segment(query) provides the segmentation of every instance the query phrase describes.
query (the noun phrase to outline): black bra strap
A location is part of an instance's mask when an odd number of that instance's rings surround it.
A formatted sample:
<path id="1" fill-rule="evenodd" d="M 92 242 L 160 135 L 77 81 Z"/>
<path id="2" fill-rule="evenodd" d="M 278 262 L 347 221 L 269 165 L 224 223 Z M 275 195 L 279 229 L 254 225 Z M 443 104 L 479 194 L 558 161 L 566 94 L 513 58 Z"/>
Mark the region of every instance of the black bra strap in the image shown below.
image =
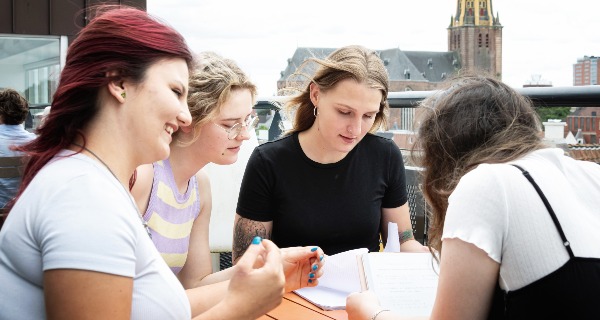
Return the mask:
<path id="1" fill-rule="evenodd" d="M 525 170 L 518 165 L 512 164 L 512 165 L 520 170 L 527 179 L 531 183 L 542 200 L 550 215 L 559 233 L 565 247 L 569 254 L 570 258 L 574 258 L 574 255 L 570 246 L 570 242 L 566 238 L 561 226 L 552 208 L 547 199 L 537 184 L 531 176 L 528 171 Z"/>

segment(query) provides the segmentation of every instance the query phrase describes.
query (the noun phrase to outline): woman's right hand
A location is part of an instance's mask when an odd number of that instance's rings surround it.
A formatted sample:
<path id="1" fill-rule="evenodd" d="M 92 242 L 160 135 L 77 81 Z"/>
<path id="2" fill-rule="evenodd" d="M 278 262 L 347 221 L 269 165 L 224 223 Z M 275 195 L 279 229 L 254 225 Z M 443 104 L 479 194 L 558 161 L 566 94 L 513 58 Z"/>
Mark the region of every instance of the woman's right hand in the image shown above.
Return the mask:
<path id="1" fill-rule="evenodd" d="M 255 319 L 276 307 L 281 303 L 284 291 L 285 278 L 281 261 L 281 257 L 279 249 L 274 243 L 269 240 L 256 237 L 243 255 L 234 267 L 236 269 L 231 277 L 227 295 L 225 299 L 228 305 L 235 308 L 241 319 Z"/>
<path id="2" fill-rule="evenodd" d="M 364 291 L 359 293 L 358 292 L 352 293 L 347 297 L 346 302 L 346 311 L 348 314 L 348 320 L 357 320 L 370 319 L 377 311 L 381 309 L 378 299 L 372 291 Z"/>

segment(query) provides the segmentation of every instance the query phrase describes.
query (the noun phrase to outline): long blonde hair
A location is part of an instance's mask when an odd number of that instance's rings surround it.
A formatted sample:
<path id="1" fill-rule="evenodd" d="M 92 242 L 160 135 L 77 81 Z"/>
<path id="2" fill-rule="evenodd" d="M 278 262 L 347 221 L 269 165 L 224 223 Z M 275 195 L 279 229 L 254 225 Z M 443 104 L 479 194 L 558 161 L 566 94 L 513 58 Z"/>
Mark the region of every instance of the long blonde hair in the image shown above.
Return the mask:
<path id="1" fill-rule="evenodd" d="M 539 117 L 532 106 L 531 101 L 497 79 L 479 75 L 463 75 L 449 83 L 447 89 L 424 100 L 421 104 L 423 115 L 418 132 L 417 140 L 413 147 L 413 160 L 425 169 L 423 179 L 423 193 L 432 211 L 432 220 L 428 234 L 428 244 L 441 254 L 442 245 L 441 240 L 449 196 L 453 192 L 462 176 L 482 163 L 504 163 L 518 158 L 530 152 L 544 147 L 539 133 L 541 129 Z"/>
<path id="2" fill-rule="evenodd" d="M 315 121 L 314 106 L 310 98 L 310 83 L 314 83 L 319 86 L 320 90 L 325 92 L 333 87 L 342 80 L 353 79 L 359 83 L 365 83 L 371 88 L 380 90 L 382 94 L 379 111 L 369 132 L 375 132 L 381 125 L 386 126 L 389 112 L 389 105 L 387 101 L 388 87 L 388 75 L 383 63 L 376 52 L 361 46 L 354 45 L 337 49 L 324 59 L 311 58 L 304 62 L 290 78 L 296 78 L 301 77 L 310 79 L 301 92 L 287 102 L 284 107 L 288 117 L 293 118 L 292 129 L 285 134 L 305 131 L 311 127 Z M 318 67 L 313 77 L 303 70 L 310 68 L 310 63 L 316 63 Z M 286 91 L 296 89 L 288 87 Z"/>

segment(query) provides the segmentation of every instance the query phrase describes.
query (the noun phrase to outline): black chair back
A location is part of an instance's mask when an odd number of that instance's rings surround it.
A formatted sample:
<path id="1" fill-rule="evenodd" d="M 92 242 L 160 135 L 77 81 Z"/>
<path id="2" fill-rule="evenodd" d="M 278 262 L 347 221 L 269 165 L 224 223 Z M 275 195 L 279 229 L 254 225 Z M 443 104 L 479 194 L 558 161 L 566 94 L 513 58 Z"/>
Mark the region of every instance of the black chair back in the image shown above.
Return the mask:
<path id="1" fill-rule="evenodd" d="M 428 207 L 421 191 L 421 168 L 417 167 L 406 166 L 405 170 L 408 198 L 408 202 L 413 233 L 416 240 L 425 245 L 427 244 L 428 214 Z"/>

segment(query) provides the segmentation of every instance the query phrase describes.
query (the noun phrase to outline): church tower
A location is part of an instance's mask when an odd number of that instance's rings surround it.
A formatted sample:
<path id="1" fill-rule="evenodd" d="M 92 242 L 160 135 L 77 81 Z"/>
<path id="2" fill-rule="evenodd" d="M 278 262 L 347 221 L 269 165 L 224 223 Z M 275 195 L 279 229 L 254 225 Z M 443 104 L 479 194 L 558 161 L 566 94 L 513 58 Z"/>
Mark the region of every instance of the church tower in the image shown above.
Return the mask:
<path id="1" fill-rule="evenodd" d="M 462 68 L 467 69 L 485 70 L 501 79 L 502 73 L 502 26 L 500 23 L 498 13 L 495 18 L 492 11 L 492 0 L 457 0 L 457 4 L 456 15 L 451 18 L 451 22 L 448 28 L 448 50 L 457 52 L 460 56 Z"/>

